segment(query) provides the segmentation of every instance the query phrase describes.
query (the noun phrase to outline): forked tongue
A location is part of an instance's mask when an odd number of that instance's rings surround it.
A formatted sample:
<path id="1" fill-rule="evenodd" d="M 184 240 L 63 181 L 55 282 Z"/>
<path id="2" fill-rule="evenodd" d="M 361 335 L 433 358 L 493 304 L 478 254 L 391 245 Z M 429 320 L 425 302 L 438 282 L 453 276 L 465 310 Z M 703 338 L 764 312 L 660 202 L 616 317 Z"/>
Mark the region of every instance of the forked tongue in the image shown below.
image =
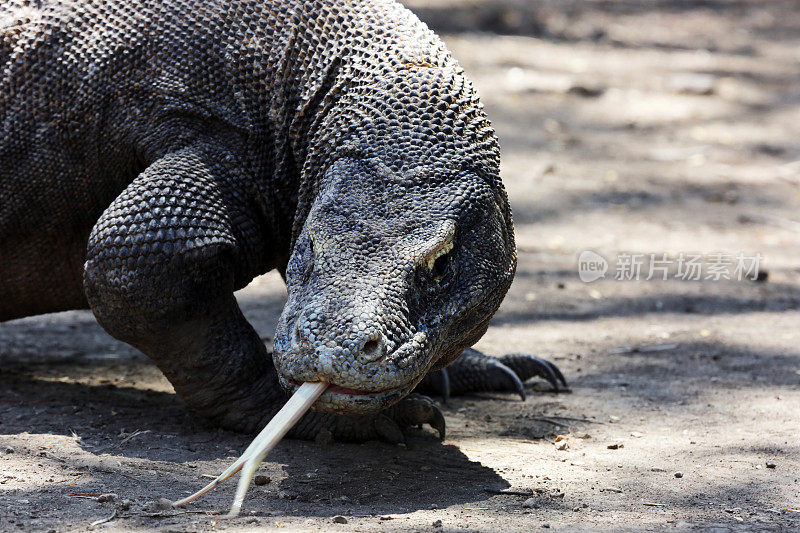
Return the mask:
<path id="1" fill-rule="evenodd" d="M 203 488 L 191 495 L 173 503 L 174 507 L 181 506 L 194 500 L 205 494 L 242 469 L 242 474 L 239 480 L 233 504 L 227 516 L 232 517 L 238 516 L 246 493 L 258 467 L 268 454 L 285 435 L 289 430 L 306 412 L 324 391 L 328 384 L 323 382 L 307 382 L 301 385 L 284 406 L 255 438 L 239 458 L 215 479 Z"/>

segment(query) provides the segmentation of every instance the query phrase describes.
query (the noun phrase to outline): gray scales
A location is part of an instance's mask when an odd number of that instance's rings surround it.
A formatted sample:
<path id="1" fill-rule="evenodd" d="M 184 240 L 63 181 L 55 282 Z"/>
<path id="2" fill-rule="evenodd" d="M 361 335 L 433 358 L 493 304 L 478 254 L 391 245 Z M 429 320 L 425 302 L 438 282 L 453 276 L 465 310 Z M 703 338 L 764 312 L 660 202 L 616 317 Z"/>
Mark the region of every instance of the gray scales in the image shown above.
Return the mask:
<path id="1" fill-rule="evenodd" d="M 486 356 L 469 348 L 482 336 L 514 277 L 516 258 L 511 213 L 499 173 L 499 144 L 471 83 L 440 40 L 408 10 L 391 1 L 139 0 L 5 0 L 0 7 L 0 320 L 89 306 L 106 332 L 144 352 L 155 362 L 188 405 L 223 428 L 252 433 L 264 426 L 301 382 L 323 380 L 332 385 L 290 434 L 309 439 L 326 429 L 338 440 L 403 439 L 402 428 L 427 422 L 444 434 L 444 419 L 435 402 L 418 392 L 451 394 L 497 390 L 523 391 L 522 381 L 540 375 L 557 388 L 567 385 L 555 365 L 531 355 Z M 232 293 L 273 268 L 283 273 L 289 292 L 271 355 L 240 310 Z"/>

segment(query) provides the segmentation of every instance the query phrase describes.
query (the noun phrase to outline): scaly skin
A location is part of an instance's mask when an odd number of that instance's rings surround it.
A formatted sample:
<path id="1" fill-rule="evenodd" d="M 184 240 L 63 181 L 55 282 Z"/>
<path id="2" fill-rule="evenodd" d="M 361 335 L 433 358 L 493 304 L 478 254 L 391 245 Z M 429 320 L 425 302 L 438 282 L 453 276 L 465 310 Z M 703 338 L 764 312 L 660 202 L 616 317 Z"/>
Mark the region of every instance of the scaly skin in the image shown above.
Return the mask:
<path id="1" fill-rule="evenodd" d="M 510 285 L 516 262 L 511 214 L 498 171 L 499 153 L 496 139 L 472 86 L 438 38 L 405 9 L 390 1 L 141 0 L 4 1 L 0 9 L 0 320 L 89 306 L 107 332 L 151 356 L 189 405 L 225 428 L 253 432 L 264 425 L 298 382 L 324 380 L 332 384 L 294 434 L 311 438 L 324 428 L 340 439 L 397 438 L 400 426 L 429 422 L 445 431 L 441 414 L 426 397 L 402 399 L 430 372 L 445 366 L 480 338 Z M 274 362 L 238 308 L 232 293 L 271 268 L 284 271 L 290 296 L 277 329 Z"/>

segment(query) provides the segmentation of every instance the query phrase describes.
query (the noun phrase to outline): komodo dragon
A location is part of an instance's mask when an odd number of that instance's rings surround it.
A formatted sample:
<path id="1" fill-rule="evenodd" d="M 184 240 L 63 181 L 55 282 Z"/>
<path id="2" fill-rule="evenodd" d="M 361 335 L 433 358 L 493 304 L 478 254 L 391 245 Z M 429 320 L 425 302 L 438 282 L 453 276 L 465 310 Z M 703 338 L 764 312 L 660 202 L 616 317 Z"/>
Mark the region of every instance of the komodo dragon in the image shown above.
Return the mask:
<path id="1" fill-rule="evenodd" d="M 326 429 L 338 440 L 402 439 L 401 427 L 428 422 L 444 435 L 444 418 L 434 402 L 412 390 L 461 392 L 522 389 L 521 380 L 542 375 L 557 389 L 564 378 L 553 364 L 526 354 L 492 358 L 468 348 L 482 336 L 512 281 L 516 260 L 511 214 L 499 173 L 499 146 L 472 85 L 440 40 L 406 9 L 392 1 L 145 0 L 3 0 L 0 13 L 0 320 L 89 306 L 105 331 L 141 350 L 155 362 L 188 405 L 223 428 L 253 433 L 266 423 L 300 382 L 322 380 L 331 384 L 310 413 L 293 430 L 294 437 L 311 438 Z M 271 354 L 243 316 L 232 293 L 271 268 L 283 273 L 289 291 Z M 449 375 L 435 372 L 453 362 Z"/>

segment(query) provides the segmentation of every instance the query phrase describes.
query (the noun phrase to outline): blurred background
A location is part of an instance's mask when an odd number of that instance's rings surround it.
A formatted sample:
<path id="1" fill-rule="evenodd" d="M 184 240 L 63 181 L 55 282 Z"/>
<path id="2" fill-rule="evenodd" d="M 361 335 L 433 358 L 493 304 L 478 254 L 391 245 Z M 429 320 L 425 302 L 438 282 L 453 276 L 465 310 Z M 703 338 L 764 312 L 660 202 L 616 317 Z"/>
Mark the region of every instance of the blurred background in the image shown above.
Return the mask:
<path id="1" fill-rule="evenodd" d="M 406 0 L 406 4 L 443 37 L 476 84 L 500 138 L 503 151 L 503 173 L 514 207 L 522 253 L 571 253 L 588 248 L 614 253 L 620 250 L 644 252 L 762 252 L 773 281 L 797 282 L 798 262 L 800 154 L 800 2 L 723 1 L 610 1 Z"/>
<path id="2" fill-rule="evenodd" d="M 514 291 L 504 307 L 507 322 L 553 318 L 620 316 L 622 329 L 628 329 L 631 315 L 656 312 L 663 323 L 666 314 L 720 314 L 760 323 L 763 311 L 797 310 L 800 293 L 800 3 L 748 1 L 631 1 L 405 0 L 405 4 L 439 32 L 477 86 L 502 143 L 502 173 L 514 210 L 521 268 Z M 606 277 L 587 285 L 578 279 L 577 258 L 584 249 L 598 252 L 610 263 Z M 734 275 L 736 257 L 759 257 L 759 282 L 749 282 Z M 620 281 L 619 259 L 632 254 L 642 254 L 641 280 Z M 679 277 L 680 258 L 691 254 L 702 255 L 703 271 L 699 279 Z M 668 280 L 647 278 L 651 253 L 670 265 Z M 797 342 L 795 328 L 775 329 L 769 337 Z M 725 263 L 729 275 L 713 275 L 714 263 Z"/>

